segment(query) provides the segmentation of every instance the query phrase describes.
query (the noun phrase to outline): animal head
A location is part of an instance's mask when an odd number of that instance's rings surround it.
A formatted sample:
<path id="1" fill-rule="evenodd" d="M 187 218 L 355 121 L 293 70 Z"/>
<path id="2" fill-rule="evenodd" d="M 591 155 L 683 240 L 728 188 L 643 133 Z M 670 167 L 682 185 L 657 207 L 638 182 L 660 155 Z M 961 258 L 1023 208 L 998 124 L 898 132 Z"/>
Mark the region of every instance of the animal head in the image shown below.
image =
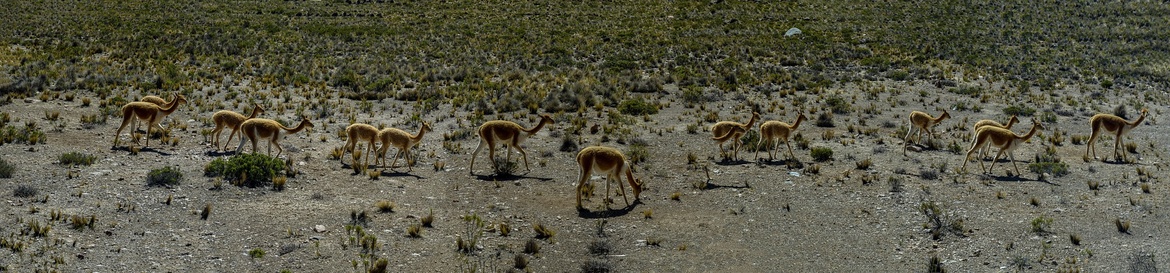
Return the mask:
<path id="1" fill-rule="evenodd" d="M 1034 123 L 1034 127 L 1038 128 L 1040 130 L 1045 130 L 1044 126 L 1042 124 L 1038 119 L 1034 118 L 1032 118 L 1032 122 Z"/>
<path id="2" fill-rule="evenodd" d="M 302 119 L 302 123 L 306 128 L 310 128 L 310 129 L 314 127 L 314 125 L 311 121 L 308 116 L 303 116 Z"/>
<path id="3" fill-rule="evenodd" d="M 421 127 L 420 130 L 423 131 L 431 131 L 432 129 L 429 123 L 423 122 Z"/>
<path id="4" fill-rule="evenodd" d="M 950 116 L 948 112 L 944 109 L 942 113 L 939 118 L 939 120 L 943 120 L 944 119 L 950 118 Z"/>
<path id="5" fill-rule="evenodd" d="M 798 113 L 797 122 L 807 120 L 807 117 L 802 113 Z"/>
<path id="6" fill-rule="evenodd" d="M 540 115 L 541 119 L 540 123 L 542 123 L 555 124 L 555 120 L 548 114 L 542 114 Z"/>
<path id="7" fill-rule="evenodd" d="M 265 110 L 260 104 L 256 103 L 254 105 L 254 110 L 252 111 L 255 111 L 259 113 L 264 113 L 265 111 Z"/>

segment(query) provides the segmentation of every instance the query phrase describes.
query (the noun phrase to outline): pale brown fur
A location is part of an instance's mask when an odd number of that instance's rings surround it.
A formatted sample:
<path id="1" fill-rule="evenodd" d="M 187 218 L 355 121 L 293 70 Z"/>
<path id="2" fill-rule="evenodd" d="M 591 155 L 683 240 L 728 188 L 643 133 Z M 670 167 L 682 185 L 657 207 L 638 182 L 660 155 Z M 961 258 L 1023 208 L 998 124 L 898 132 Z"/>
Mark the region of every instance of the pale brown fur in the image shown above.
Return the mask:
<path id="1" fill-rule="evenodd" d="M 304 117 L 302 121 L 294 128 L 287 128 L 275 120 L 259 118 L 248 119 L 241 124 L 241 130 L 244 136 L 252 143 L 253 153 L 257 153 L 257 146 L 259 139 L 270 138 L 267 154 L 271 156 L 271 150 L 274 145 L 278 150 L 277 158 L 281 155 L 283 151 L 279 144 L 283 132 L 287 131 L 289 135 L 296 133 L 306 128 L 315 127 L 308 118 Z M 239 154 L 244 146 L 245 140 L 241 142 L 235 153 Z"/>
<path id="2" fill-rule="evenodd" d="M 340 161 L 344 164 L 345 153 L 353 150 L 357 143 L 363 141 L 367 142 L 366 152 L 363 157 L 363 166 L 368 166 L 368 160 L 373 153 L 375 142 L 378 138 L 379 132 L 377 128 L 369 124 L 355 123 L 346 127 L 347 141 L 344 146 L 342 155 Z"/>
<path id="3" fill-rule="evenodd" d="M 526 169 L 530 170 L 526 154 L 520 145 L 527 137 L 535 134 L 547 124 L 554 124 L 552 117 L 546 114 L 541 114 L 541 120 L 537 125 L 530 129 L 525 129 L 514 122 L 498 120 L 486 122 L 479 127 L 478 131 L 481 141 L 473 153 L 471 163 L 468 172 L 473 173 L 475 158 L 484 146 L 489 147 L 489 159 L 497 169 L 496 162 L 494 158 L 495 150 L 497 143 L 502 143 L 508 146 L 507 157 L 510 161 L 511 149 L 516 148 L 523 156 Z"/>
<path id="4" fill-rule="evenodd" d="M 778 143 L 774 142 L 774 139 L 779 139 L 784 142 L 787 147 L 790 158 L 794 158 L 791 146 L 788 140 L 789 135 L 798 128 L 801 123 L 807 119 L 803 113 L 799 113 L 795 122 L 791 125 L 778 121 L 768 121 L 761 124 L 760 129 L 761 137 L 757 145 L 756 158 L 758 161 L 758 153 L 761 146 L 762 148 L 765 141 L 771 142 L 768 150 L 769 160 L 774 159 L 773 154 Z"/>
<path id="5" fill-rule="evenodd" d="M 720 137 L 730 132 L 733 133 L 732 139 L 734 139 L 733 146 L 733 158 L 738 158 L 738 150 L 742 144 L 740 138 L 749 131 L 754 124 L 760 117 L 758 113 L 754 112 L 753 111 L 752 116 L 747 124 L 744 124 L 732 121 L 722 121 L 717 123 L 711 127 L 711 131 L 714 137 Z M 716 141 L 719 145 L 721 156 L 726 157 L 726 152 L 723 146 L 723 144 L 726 140 L 721 141 L 716 139 Z M 732 127 L 739 127 L 745 129 L 741 132 L 732 132 Z"/>
<path id="6" fill-rule="evenodd" d="M 921 135 L 925 132 L 928 136 L 932 138 L 934 134 L 931 128 L 939 123 L 943 120 L 950 117 L 949 113 L 944 109 L 942 113 L 937 119 L 924 112 L 918 111 L 912 111 L 909 117 L 910 123 L 910 128 L 904 141 L 903 150 L 904 155 L 906 155 L 906 148 L 909 144 L 910 137 L 915 130 L 918 129 L 916 144 L 921 142 Z"/>
<path id="7" fill-rule="evenodd" d="M 158 96 L 148 95 L 140 99 L 141 102 L 149 102 L 157 105 L 161 107 L 171 103 L 166 101 L 162 98 Z M 162 130 L 161 125 L 154 125 L 157 129 Z M 132 123 L 132 128 L 138 126 Z M 177 97 L 177 93 L 173 97 Z M 165 115 L 162 117 L 165 118 Z M 160 120 L 161 122 L 161 117 Z"/>
<path id="8" fill-rule="evenodd" d="M 993 126 L 1005 129 L 1011 129 L 1012 126 L 1020 122 L 1017 115 L 1012 115 L 1006 125 L 997 122 L 993 120 L 983 120 L 977 121 L 974 125 L 972 129 L 973 135 L 973 139 L 976 131 L 981 128 L 985 126 Z M 987 145 L 981 150 L 979 154 L 980 158 L 984 158 L 987 153 L 989 153 L 991 146 Z"/>
<path id="9" fill-rule="evenodd" d="M 114 147 L 118 145 L 120 138 L 120 132 L 129 124 L 134 120 L 144 120 L 147 124 L 147 136 L 146 145 L 149 145 L 149 139 L 150 129 L 155 126 L 161 119 L 177 110 L 179 106 L 186 101 L 185 97 L 181 95 L 176 95 L 176 99 L 171 101 L 169 104 L 162 106 L 147 102 L 131 102 L 123 106 L 121 110 L 123 114 L 123 120 L 115 135 Z M 136 125 L 131 128 L 131 135 L 136 143 L 138 139 L 133 137 L 133 132 L 136 131 Z"/>
<path id="10" fill-rule="evenodd" d="M 220 134 L 224 128 L 231 128 L 231 132 L 227 140 L 228 143 L 234 138 L 241 125 L 245 120 L 254 118 L 265 111 L 259 104 L 255 104 L 250 115 L 246 116 L 236 112 L 228 110 L 222 110 L 213 114 L 212 119 L 216 125 L 212 132 L 215 136 L 213 144 L 216 148 L 216 152 L 221 150 L 219 138 Z M 243 141 L 243 137 L 241 133 L 240 141 Z M 225 149 L 228 145 L 225 145 L 221 148 Z"/>
<path id="11" fill-rule="evenodd" d="M 1135 127 L 1141 124 L 1148 114 L 1148 109 L 1142 109 L 1140 117 L 1133 121 L 1127 121 L 1115 115 L 1102 113 L 1094 115 L 1090 120 L 1090 124 L 1092 128 L 1092 132 L 1086 150 L 1084 157 L 1088 159 L 1091 150 L 1093 158 L 1097 158 L 1095 151 L 1095 142 L 1101 131 L 1104 130 L 1107 132 L 1115 133 L 1115 145 L 1114 150 L 1115 159 L 1120 153 L 1122 161 L 1128 161 L 1127 155 L 1123 152 L 1118 152 L 1121 146 L 1123 136 Z"/>
<path id="12" fill-rule="evenodd" d="M 395 146 L 400 150 L 394 155 L 395 159 L 391 162 L 391 168 L 394 168 L 399 155 L 402 154 L 408 168 L 408 171 L 412 170 L 412 164 L 413 158 L 409 152 L 410 148 L 420 143 L 424 136 L 431 128 L 428 123 L 423 123 L 418 133 L 412 135 L 400 129 L 394 128 L 387 128 L 378 132 L 377 137 L 381 141 L 381 146 L 378 152 L 378 156 L 382 161 L 380 166 L 384 167 L 385 156 L 390 146 Z M 378 164 L 377 160 L 374 164 Z"/>
<path id="13" fill-rule="evenodd" d="M 971 147 L 966 154 L 962 168 L 963 172 L 971 155 L 985 145 L 993 145 L 1000 149 L 996 156 L 992 159 L 993 163 L 990 168 L 983 171 L 989 173 L 993 169 L 996 162 L 1004 153 L 1008 154 L 1016 171 L 1017 176 L 1020 173 L 1012 152 L 1019 147 L 1023 143 L 1029 140 L 1039 130 L 1045 129 L 1039 122 L 1033 119 L 1033 126 L 1027 134 L 1023 135 L 1016 135 L 1012 130 L 991 126 L 982 127 L 976 131 L 975 139 Z M 980 159 L 981 168 L 985 166 Z"/>
<path id="14" fill-rule="evenodd" d="M 606 206 L 608 207 L 610 179 L 616 179 L 622 192 L 627 208 L 630 204 L 625 193 L 624 185 L 621 182 L 621 175 L 624 174 L 635 195 L 635 201 L 639 200 L 643 185 L 641 181 L 633 176 L 631 164 L 621 152 L 614 148 L 597 146 L 583 148 L 578 154 L 576 160 L 580 168 L 577 190 L 577 210 L 583 209 L 581 199 L 582 192 L 593 171 L 606 173 Z"/>

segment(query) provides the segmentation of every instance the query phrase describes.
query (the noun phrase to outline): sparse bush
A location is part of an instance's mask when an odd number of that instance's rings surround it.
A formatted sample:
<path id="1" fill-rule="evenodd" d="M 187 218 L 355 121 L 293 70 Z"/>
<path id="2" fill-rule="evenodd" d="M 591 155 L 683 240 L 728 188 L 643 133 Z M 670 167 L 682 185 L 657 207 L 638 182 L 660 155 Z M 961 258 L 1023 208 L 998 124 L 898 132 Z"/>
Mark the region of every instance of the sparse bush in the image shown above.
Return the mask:
<path id="1" fill-rule="evenodd" d="M 244 154 L 236 155 L 226 160 L 222 158 L 214 160 L 205 167 L 205 175 L 210 176 L 222 176 L 226 179 L 232 181 L 236 186 L 259 187 L 271 182 L 273 178 L 279 173 L 285 170 L 285 165 L 280 159 L 261 154 L 255 153 L 250 154 L 246 153 Z"/>
<path id="2" fill-rule="evenodd" d="M 944 212 L 942 208 L 933 202 L 925 201 L 920 204 L 919 212 L 927 217 L 927 223 L 923 226 L 929 229 L 933 239 L 938 240 L 947 233 L 951 233 L 958 236 L 965 236 L 965 230 L 962 219 L 956 219 L 953 212 Z"/>
<path id="3" fill-rule="evenodd" d="M 59 163 L 65 165 L 90 165 L 96 160 L 96 156 L 85 154 L 78 152 L 71 152 L 62 154 L 58 157 Z"/>
<path id="4" fill-rule="evenodd" d="M 534 255 L 535 254 L 539 253 L 541 249 L 541 246 L 538 240 L 534 239 L 529 239 L 525 244 L 523 251 L 523 253 L 530 254 Z"/>
<path id="5" fill-rule="evenodd" d="M 637 96 L 634 98 L 623 101 L 618 105 L 618 109 L 622 114 L 638 116 L 658 114 L 658 105 L 655 103 L 646 102 L 641 96 Z"/>
<path id="6" fill-rule="evenodd" d="M 265 255 L 265 251 L 259 248 L 255 248 L 251 250 L 250 250 L 248 254 L 252 259 L 263 258 Z"/>
<path id="7" fill-rule="evenodd" d="M 612 271 L 612 267 L 610 264 L 603 261 L 595 260 L 590 260 L 586 262 L 581 266 L 581 273 L 607 273 Z"/>
<path id="8" fill-rule="evenodd" d="M 396 207 L 395 203 L 388 200 L 379 200 L 375 205 L 378 209 L 379 212 L 386 213 L 392 213 Z"/>
<path id="9" fill-rule="evenodd" d="M 611 245 L 606 241 L 593 241 L 588 247 L 590 254 L 597 255 L 606 255 L 610 253 L 612 249 Z"/>
<path id="10" fill-rule="evenodd" d="M 146 180 L 148 186 L 164 186 L 168 187 L 178 185 L 183 179 L 183 174 L 178 168 L 170 166 L 151 170 L 148 174 Z"/>
<path id="11" fill-rule="evenodd" d="M 648 144 L 644 141 L 634 141 L 630 144 L 629 149 L 626 154 L 629 158 L 630 162 L 633 164 L 645 162 L 649 157 L 649 153 Z"/>
<path id="12" fill-rule="evenodd" d="M 1051 226 L 1053 219 L 1048 217 L 1040 216 L 1035 218 L 1031 222 L 1031 231 L 1039 234 L 1044 235 L 1050 233 Z"/>
<path id="13" fill-rule="evenodd" d="M 19 185 L 14 189 L 13 194 L 14 197 L 23 198 L 32 197 L 38 195 L 38 189 L 32 186 L 28 185 Z"/>
<path id="14" fill-rule="evenodd" d="M 810 154 L 814 160 L 822 162 L 832 159 L 833 153 L 833 149 L 826 147 L 812 147 Z"/>
<path id="15" fill-rule="evenodd" d="M 855 163 L 857 169 L 862 170 L 868 170 L 872 165 L 872 160 L 868 158 L 863 160 L 862 160 Z"/>
<path id="16" fill-rule="evenodd" d="M 557 233 L 541 224 L 538 223 L 533 225 L 533 228 L 536 233 L 536 238 L 541 239 L 547 239 L 552 238 Z"/>
<path id="17" fill-rule="evenodd" d="M 3 159 L 0 159 L 0 178 L 11 178 L 16 169 L 16 166 L 7 161 Z"/>
<path id="18" fill-rule="evenodd" d="M 1025 116 L 1029 117 L 1035 114 L 1036 110 L 1033 108 L 1025 106 L 1010 106 L 1003 109 L 1003 113 L 1008 116 L 1012 115 Z"/>
<path id="19" fill-rule="evenodd" d="M 939 175 L 937 171 L 933 169 L 921 169 L 920 172 L 920 176 L 922 179 L 931 180 L 935 180 L 939 178 Z"/>
<path id="20" fill-rule="evenodd" d="M 495 169 L 495 173 L 498 175 L 502 175 L 509 176 L 514 175 L 518 168 L 518 164 L 515 162 L 509 161 L 504 158 L 497 158 L 493 160 L 497 163 L 493 166 Z"/>
<path id="21" fill-rule="evenodd" d="M 559 151 L 564 152 L 572 152 L 576 151 L 580 148 L 576 142 L 570 135 L 566 134 L 562 136 L 561 144 L 559 150 Z"/>
<path id="22" fill-rule="evenodd" d="M 835 127 L 833 119 L 833 113 L 828 111 L 820 113 L 815 121 L 815 125 L 819 127 Z"/>

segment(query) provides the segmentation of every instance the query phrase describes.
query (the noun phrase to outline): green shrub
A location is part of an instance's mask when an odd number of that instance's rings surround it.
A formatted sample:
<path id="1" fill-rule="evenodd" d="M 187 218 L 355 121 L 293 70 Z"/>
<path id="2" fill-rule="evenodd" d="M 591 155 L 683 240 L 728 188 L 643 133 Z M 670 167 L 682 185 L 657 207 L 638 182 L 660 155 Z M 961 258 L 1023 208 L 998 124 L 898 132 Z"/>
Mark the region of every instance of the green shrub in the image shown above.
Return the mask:
<path id="1" fill-rule="evenodd" d="M 628 115 L 634 115 L 636 116 L 658 114 L 658 105 L 655 103 L 646 102 L 643 98 L 639 97 L 623 101 L 619 104 L 618 109 L 621 113 Z"/>
<path id="2" fill-rule="evenodd" d="M 1031 116 L 1035 114 L 1036 110 L 1034 108 L 1023 106 L 1010 106 L 1003 109 L 1004 114 L 1009 115 L 1027 116 Z"/>
<path id="3" fill-rule="evenodd" d="M 78 152 L 71 152 L 69 153 L 61 154 L 58 159 L 60 164 L 67 165 L 92 165 L 95 160 L 96 160 L 96 156 L 85 154 Z"/>
<path id="4" fill-rule="evenodd" d="M 15 165 L 14 165 L 3 159 L 0 159 L 0 178 L 11 178 L 15 170 Z"/>
<path id="5" fill-rule="evenodd" d="M 178 168 L 167 166 L 167 167 L 151 170 L 148 174 L 146 179 L 147 181 L 147 186 L 171 186 L 178 185 L 183 179 L 183 174 Z"/>
<path id="6" fill-rule="evenodd" d="M 637 139 L 632 142 L 628 148 L 629 149 L 626 153 L 629 157 L 630 163 L 640 163 L 644 162 L 649 158 L 648 143 L 643 140 Z"/>
<path id="7" fill-rule="evenodd" d="M 1033 172 L 1039 174 L 1047 173 L 1058 177 L 1066 175 L 1069 173 L 1068 166 L 1066 163 L 1060 162 L 1036 162 L 1028 165 L 1028 169 Z"/>
<path id="8" fill-rule="evenodd" d="M 811 155 L 815 161 L 826 161 L 832 159 L 833 153 L 832 149 L 827 147 L 813 147 L 811 150 Z"/>
<path id="9" fill-rule="evenodd" d="M 285 166 L 283 162 L 277 158 L 261 154 L 240 154 L 232 157 L 226 160 L 222 158 L 214 160 L 206 166 L 204 171 L 206 176 L 221 176 L 230 181 L 234 181 L 237 186 L 259 187 L 271 182 L 273 177 L 285 170 Z"/>

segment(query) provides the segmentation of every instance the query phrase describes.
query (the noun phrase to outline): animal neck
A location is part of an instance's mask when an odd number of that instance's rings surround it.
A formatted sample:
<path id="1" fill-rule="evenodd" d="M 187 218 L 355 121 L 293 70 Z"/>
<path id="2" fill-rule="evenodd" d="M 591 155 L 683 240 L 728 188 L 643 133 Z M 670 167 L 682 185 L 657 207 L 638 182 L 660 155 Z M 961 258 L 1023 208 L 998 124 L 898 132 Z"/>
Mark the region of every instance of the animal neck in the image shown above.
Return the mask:
<path id="1" fill-rule="evenodd" d="M 249 119 L 254 118 L 261 112 L 261 109 L 258 105 L 254 107 L 251 113 L 248 117 Z"/>
<path id="2" fill-rule="evenodd" d="M 758 115 L 753 114 L 753 115 L 749 121 L 744 127 L 747 128 L 751 128 L 753 125 L 757 120 Z"/>
<path id="3" fill-rule="evenodd" d="M 160 110 L 162 112 L 169 115 L 171 113 L 177 110 L 180 102 L 181 101 L 177 98 L 161 107 Z"/>
<path id="4" fill-rule="evenodd" d="M 939 117 L 933 119 L 931 123 L 932 124 L 937 124 L 948 117 L 948 116 L 944 111 L 944 114 L 939 116 Z"/>
<path id="5" fill-rule="evenodd" d="M 426 126 L 422 126 L 417 134 L 414 135 L 409 137 L 412 143 L 416 143 L 420 142 L 426 132 L 428 132 L 428 127 Z"/>
<path id="6" fill-rule="evenodd" d="M 1031 138 L 1037 132 L 1039 127 L 1040 127 L 1039 124 L 1034 124 L 1030 130 L 1027 134 L 1018 138 L 1025 141 Z"/>
<path id="7" fill-rule="evenodd" d="M 1147 114 L 1144 111 L 1143 114 L 1140 116 L 1135 120 L 1131 122 L 1129 122 L 1130 127 L 1134 127 L 1141 124 L 1144 120 L 1145 119 Z"/>
<path id="8" fill-rule="evenodd" d="M 537 125 L 530 129 L 526 129 L 524 130 L 528 135 L 532 135 L 540 131 L 547 123 L 551 123 L 551 121 L 547 119 L 542 119 Z"/>
<path id="9" fill-rule="evenodd" d="M 304 129 L 308 123 L 310 122 L 306 119 L 300 122 L 297 126 L 293 128 L 289 128 L 285 127 L 282 125 L 280 125 L 281 128 L 287 131 L 291 134 L 296 133 Z"/>
<path id="10" fill-rule="evenodd" d="M 790 130 L 794 130 L 798 128 L 801 123 L 806 119 L 804 115 L 800 115 L 790 128 Z"/>

